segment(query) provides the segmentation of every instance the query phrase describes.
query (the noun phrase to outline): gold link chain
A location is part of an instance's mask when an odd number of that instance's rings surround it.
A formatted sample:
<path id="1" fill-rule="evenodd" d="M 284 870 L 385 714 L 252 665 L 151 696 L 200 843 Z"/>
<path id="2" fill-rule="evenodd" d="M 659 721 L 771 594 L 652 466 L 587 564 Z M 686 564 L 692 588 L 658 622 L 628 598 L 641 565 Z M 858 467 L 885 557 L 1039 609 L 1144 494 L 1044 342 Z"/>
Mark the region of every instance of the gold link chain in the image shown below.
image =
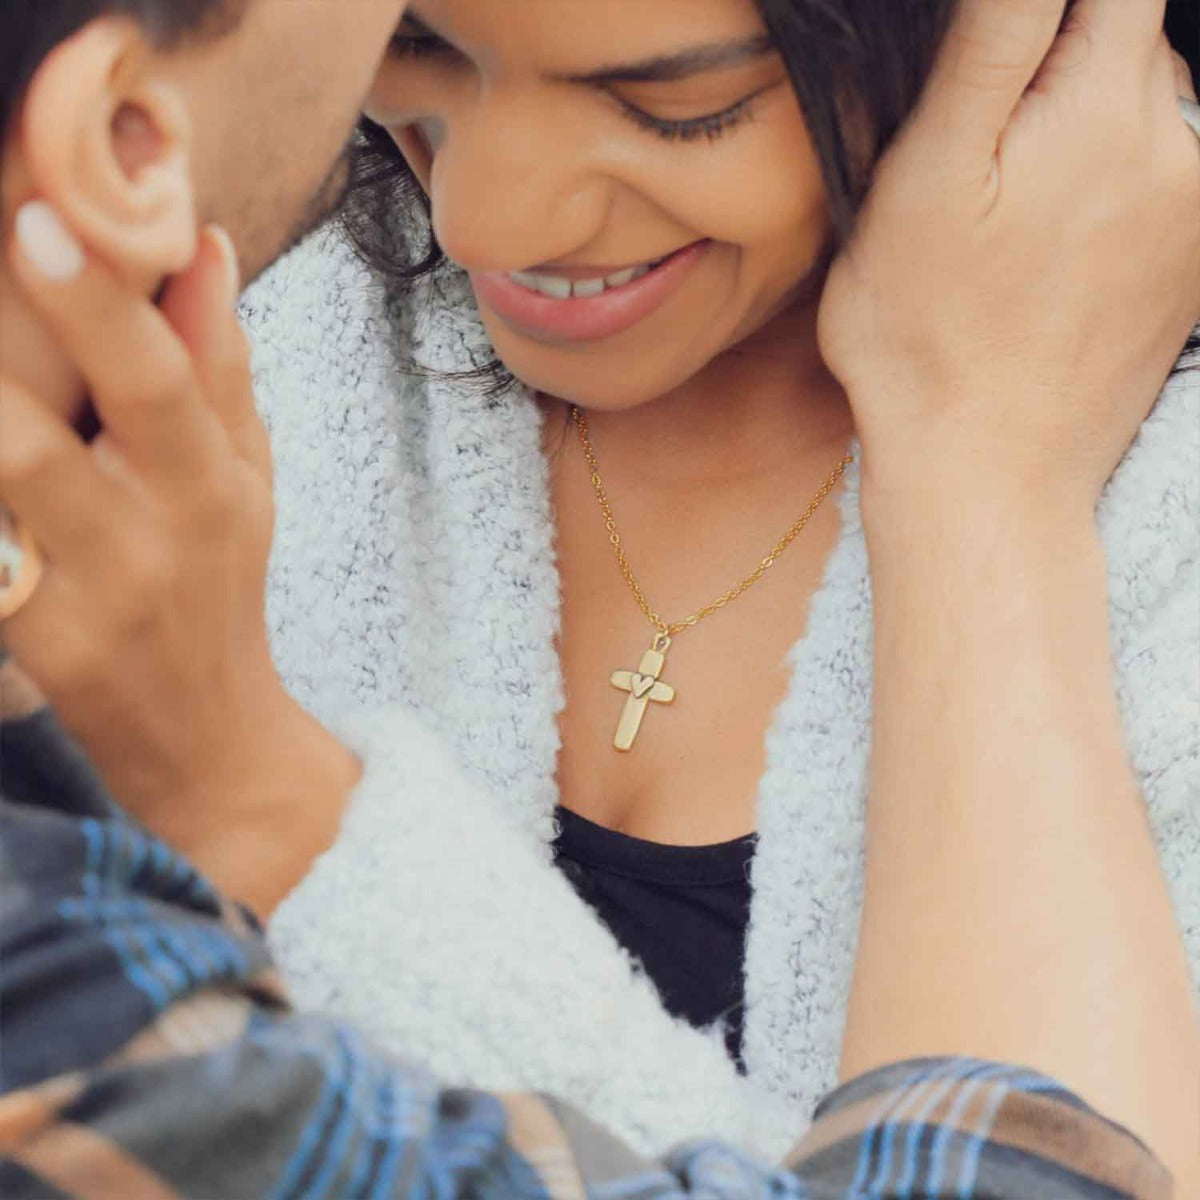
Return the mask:
<path id="1" fill-rule="evenodd" d="M 666 622 L 649 603 L 635 577 L 624 551 L 611 506 L 607 497 L 590 437 L 586 416 L 578 406 L 572 406 L 571 412 L 582 448 L 591 473 L 591 482 L 604 518 L 610 542 L 614 548 L 621 572 L 644 615 L 664 635 L 669 638 L 691 627 L 731 603 L 761 579 L 804 529 L 853 461 L 853 455 L 847 455 L 830 475 L 802 513 L 753 572 L 735 586 L 685 619 L 671 623 Z"/>

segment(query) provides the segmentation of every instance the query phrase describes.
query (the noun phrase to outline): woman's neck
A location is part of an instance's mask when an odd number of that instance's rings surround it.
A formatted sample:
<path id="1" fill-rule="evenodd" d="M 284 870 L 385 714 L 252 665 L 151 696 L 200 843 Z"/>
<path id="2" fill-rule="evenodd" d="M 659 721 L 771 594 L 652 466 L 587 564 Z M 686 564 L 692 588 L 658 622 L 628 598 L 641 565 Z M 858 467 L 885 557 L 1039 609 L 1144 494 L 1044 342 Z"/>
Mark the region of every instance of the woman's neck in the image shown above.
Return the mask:
<path id="1" fill-rule="evenodd" d="M 852 433 L 853 424 L 846 396 L 822 360 L 817 346 L 815 305 L 781 314 L 744 342 L 723 354 L 678 388 L 650 402 L 625 411 L 589 411 L 589 425 L 598 447 L 602 446 L 607 476 L 651 467 L 655 478 L 668 488 L 705 486 L 719 489 L 776 477 L 811 455 L 839 456 Z"/>

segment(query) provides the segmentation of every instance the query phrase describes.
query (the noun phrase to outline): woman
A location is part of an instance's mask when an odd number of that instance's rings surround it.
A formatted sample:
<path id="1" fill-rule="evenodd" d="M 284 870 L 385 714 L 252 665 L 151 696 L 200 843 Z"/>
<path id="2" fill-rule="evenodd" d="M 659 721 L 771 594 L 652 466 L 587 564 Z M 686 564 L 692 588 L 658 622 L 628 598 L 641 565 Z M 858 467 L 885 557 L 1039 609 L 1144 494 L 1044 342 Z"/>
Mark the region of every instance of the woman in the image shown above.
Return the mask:
<path id="1" fill-rule="evenodd" d="M 322 255 L 301 258 L 258 298 L 254 319 L 284 492 L 274 606 L 277 641 L 287 679 L 323 717 L 380 698 L 420 710 L 529 837 L 545 845 L 662 991 L 669 1010 L 704 1028 L 719 1019 L 754 1082 L 777 1095 L 809 1096 L 834 1062 L 853 943 L 872 670 L 867 549 L 857 509 L 859 463 L 763 579 L 694 628 L 674 629 L 665 662 L 641 658 L 657 632 L 648 607 L 673 626 L 743 580 L 855 449 L 851 405 L 821 356 L 816 302 L 826 247 L 859 193 L 850 153 L 837 147 L 831 80 L 852 80 L 872 133 L 884 142 L 912 103 L 945 15 L 928 5 L 842 5 L 834 16 L 808 4 L 517 5 L 498 29 L 481 8 L 446 1 L 416 6 L 372 97 L 368 181 L 382 177 L 390 209 L 428 194 L 440 246 L 471 273 L 435 272 L 431 319 L 409 336 L 411 301 L 396 300 L 397 361 L 361 344 L 383 319 L 329 312 L 314 338 L 294 307 L 328 283 Z M 1180 377 L 1152 427 L 1172 449 L 1131 459 L 1106 511 L 1131 736 L 1195 958 L 1197 851 L 1189 748 L 1153 753 L 1169 696 L 1188 694 L 1190 624 L 1175 627 L 1176 649 L 1144 674 L 1153 625 L 1136 616 L 1148 571 L 1168 584 L 1150 606 L 1190 594 L 1194 397 Z M 350 978 L 378 982 L 361 1004 L 383 1025 L 438 1037 L 422 996 L 383 1008 L 395 980 L 376 949 L 392 898 L 345 844 L 278 914 L 273 933 L 284 960 L 323 1003 Z M 512 887 L 532 897 L 537 885 L 476 861 L 465 871 L 482 882 L 453 903 L 430 891 L 418 921 L 447 960 L 477 955 L 481 985 L 522 942 L 486 931 L 470 914 Z M 543 1008 L 593 1010 L 591 952 L 557 949 L 566 959 L 534 988 L 492 1000 L 524 1043 L 536 1041 Z M 362 838 L 408 848 L 384 851 L 400 877 L 420 858 L 446 862 L 450 821 L 381 807 Z M 426 245 L 419 221 L 399 250 L 370 190 L 357 199 L 351 229 L 386 263 L 421 261 Z M 674 704 L 647 703 L 631 750 L 614 750 L 614 736 L 638 673 L 675 689 Z M 729 66 L 696 74 L 642 60 L 698 45 L 734 43 Z M 580 404 L 631 580 L 620 569 L 569 402 Z M 631 1060 L 671 1040 L 658 1016 L 648 1025 L 624 1018 Z M 497 1054 L 443 1041 L 448 1071 L 500 1069 Z M 603 1113 L 640 1123 L 655 1100 L 630 1089 Z M 931 452 L 880 407 L 876 419 L 928 469 Z M 585 293 L 673 253 L 678 257 L 597 301 Z M 314 514 L 341 511 L 376 531 L 356 544 L 350 522 L 314 532 Z M 497 356 L 524 386 L 466 377 Z M 416 385 L 394 382 L 409 351 L 430 373 Z M 1172 503 L 1142 506 L 1153 495 L 1181 499 L 1178 526 L 1160 524 Z M 753 53 L 765 26 L 783 55 Z M 316 419 L 297 395 L 327 396 Z M 585 913 L 559 937 L 581 943 Z M 810 114 L 806 127 L 788 82 L 798 87 Z M 396 197 L 396 176 L 420 184 Z M 395 165 L 393 138 L 412 172 Z"/>
<path id="2" fill-rule="evenodd" d="M 275 916 L 274 938 L 303 995 L 363 1016 L 382 1034 L 427 1047 L 439 1072 L 504 1086 L 514 1043 L 537 1084 L 569 1095 L 644 1144 L 743 1119 L 760 1147 L 775 1149 L 794 1132 L 794 1112 L 834 1075 L 859 897 L 872 689 L 871 571 L 890 586 L 897 562 L 970 540 L 940 524 L 948 494 L 980 530 L 1050 512 L 1055 536 L 1040 544 L 1039 577 L 1090 523 L 1092 503 L 1141 423 L 1195 313 L 1146 285 L 1147 260 L 1069 275 L 1056 268 L 1091 251 L 1105 208 L 1063 227 L 1086 238 L 1076 249 L 991 196 L 1009 230 L 980 230 L 972 272 L 961 262 L 966 233 L 917 220 L 929 188 L 970 196 L 957 157 L 898 153 L 863 219 L 862 259 L 844 255 L 825 283 L 829 247 L 861 195 L 866 169 L 914 102 L 951 7 L 745 2 L 512 5 L 498 28 L 483 5 L 434 0 L 403 30 L 370 104 L 430 195 L 435 232 L 454 260 L 468 266 L 487 336 L 461 274 L 436 279 L 428 321 L 332 243 L 296 257 L 254 300 L 261 382 L 281 459 L 282 514 L 273 625 L 288 681 L 327 721 L 365 701 L 419 709 L 451 746 L 455 765 L 496 797 L 492 807 L 396 801 L 388 763 L 408 753 L 384 718 L 348 735 L 368 770 L 340 841 Z M 1189 803 L 1196 746 L 1188 715 L 1169 711 L 1190 686 L 1195 384 L 1179 373 L 1114 481 L 1102 507 L 1120 682 L 1132 752 L 1195 961 L 1197 828 Z M 896 747 L 934 763 L 939 739 L 898 717 L 878 685 L 873 797 L 897 785 Z M 1080 312 L 1109 316 L 1111 288 L 1126 292 L 1130 312 L 1155 311 L 1116 354 L 1110 337 L 1078 329 Z M 1036 778 L 1042 756 L 1014 762 L 1002 737 L 961 783 L 986 794 L 1014 765 Z M 1064 309 L 1074 320 L 1009 342 L 1011 298 L 1024 284 L 1039 319 Z M 872 311 L 858 271 L 938 311 L 909 325 L 899 305 Z M 1078 6 L 1077 20 L 1110 21 L 1101 43 L 1126 46 L 1133 16 L 1103 2 Z M 980 597 L 933 570 L 927 608 L 951 591 L 946 628 Z M 1073 56 L 1098 28 L 1063 38 L 1042 81 L 1065 89 Z M 460 375 L 486 365 L 494 350 L 517 378 L 490 395 Z M 1157 47 L 1138 76 L 1159 102 L 1179 89 Z M 1037 100 L 1002 158 L 1013 171 L 1030 168 Z M 497 857 L 489 827 L 523 835 L 543 856 Z M 979 699 L 954 691 L 939 720 L 979 725 Z M 943 146 L 969 146 L 978 111 L 945 118 Z M 561 800 L 560 864 L 617 938 L 549 867 Z M 870 235 L 910 205 L 914 244 Z M 1177 163 L 1186 132 L 1173 110 L 1160 133 Z M 418 383 L 397 381 L 409 348 L 433 373 Z M 834 83 L 866 102 L 837 123 Z M 1112 687 L 1099 672 L 1076 700 L 1083 711 Z M 622 956 L 621 943 L 640 959 L 667 1007 Z M 541 1034 L 546 1010 L 566 1016 L 552 1045 Z M 996 311 L 978 298 L 985 273 L 995 272 Z M 351 228 L 396 242 L 394 223 L 371 224 Z M 933 403 L 966 392 L 982 412 Z M 1065 187 L 1057 203 L 1087 210 L 1087 198 Z M 463 1038 L 459 1005 L 473 1016 L 479 1039 Z M 1002 715 L 1020 704 L 1002 689 L 993 701 Z M 338 300 L 313 316 L 316 289 Z M 1170 287 L 1196 282 L 1181 261 Z M 736 591 L 694 627 L 686 620 Z M 746 583 L 765 554 L 771 571 Z"/>

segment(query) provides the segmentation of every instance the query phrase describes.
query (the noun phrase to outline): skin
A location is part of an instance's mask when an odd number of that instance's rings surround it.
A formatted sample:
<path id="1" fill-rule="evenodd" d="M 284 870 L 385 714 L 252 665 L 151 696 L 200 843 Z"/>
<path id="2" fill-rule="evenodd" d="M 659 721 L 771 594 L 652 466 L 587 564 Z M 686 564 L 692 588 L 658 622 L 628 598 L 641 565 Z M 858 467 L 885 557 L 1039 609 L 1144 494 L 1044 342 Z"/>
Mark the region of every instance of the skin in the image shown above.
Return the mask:
<path id="1" fill-rule="evenodd" d="M 481 309 L 496 349 L 513 372 L 538 389 L 601 411 L 627 411 L 686 386 L 688 408 L 693 409 L 702 385 L 696 381 L 724 352 L 758 334 L 753 353 L 794 344 L 804 319 L 797 301 L 829 237 L 823 181 L 782 62 L 773 52 L 671 82 L 616 83 L 604 88 L 560 80 L 695 47 L 728 44 L 763 35 L 752 0 L 666 0 L 598 6 L 583 0 L 509 6 L 501 22 L 494 1 L 428 0 L 412 7 L 406 29 L 419 37 L 425 25 L 448 43 L 446 50 L 414 57 L 392 54 L 371 94 L 368 113 L 394 132 L 432 198 L 436 233 L 449 256 L 470 271 L 521 270 L 593 274 L 656 259 L 704 237 L 717 243 L 683 290 L 633 330 L 581 348 L 537 340 L 510 326 L 485 304 Z M 681 121 L 720 112 L 753 95 L 747 116 L 716 137 L 669 141 L 633 122 L 622 103 L 662 120 Z M 482 193 L 507 198 L 482 212 L 472 198 Z M 814 347 L 802 337 L 793 360 Z"/>
<path id="2" fill-rule="evenodd" d="M 864 442 L 862 506 L 875 587 L 876 703 L 862 947 L 843 1055 L 846 1073 L 909 1054 L 959 1051 L 1027 1063 L 1056 1075 L 1145 1138 L 1175 1172 L 1183 1195 L 1195 1192 L 1198 1042 L 1186 965 L 1122 740 L 1109 663 L 1102 554 L 1092 515 L 1096 496 L 1146 413 L 1196 311 L 1200 282 L 1200 158 L 1174 104 L 1179 83 L 1158 38 L 1162 6 L 1079 0 L 1065 38 L 1055 0 L 967 0 L 920 114 L 884 165 L 853 246 L 836 264 L 806 340 L 799 322 L 787 362 L 766 358 L 724 379 L 748 385 L 737 406 L 683 385 L 622 410 L 597 403 L 596 439 L 611 487 L 652 474 L 635 457 L 655 446 L 654 468 L 690 502 L 681 527 L 704 529 L 706 555 L 718 562 L 721 512 L 759 516 L 773 486 L 794 486 L 817 428 L 835 445 L 840 396 Z M 168 363 L 183 345 L 199 381 L 181 388 L 177 362 L 152 413 L 196 418 L 199 398 L 210 398 L 233 452 L 253 469 L 254 447 L 240 444 L 247 394 L 221 405 L 222 389 L 246 374 L 217 330 L 232 324 L 216 251 L 206 250 L 165 300 L 155 329 L 99 260 L 70 285 L 51 286 L 14 247 L 9 254 L 25 294 L 83 371 L 121 446 L 149 478 L 179 443 L 137 423 L 139 379 L 107 345 L 148 346 Z M 193 746 L 183 815 L 216 811 L 256 849 L 252 865 L 196 840 L 237 895 L 250 873 L 285 888 L 286 870 L 257 855 L 272 824 L 248 819 L 243 798 L 273 783 L 296 750 L 267 723 L 256 762 L 227 764 L 216 779 Z M 78 478 L 71 513 L 99 512 L 100 484 L 55 456 L 47 428 L 19 471 L 0 452 L 0 492 L 48 544 L 71 525 L 31 481 L 47 463 L 59 486 Z M 190 461 L 201 502 L 171 532 L 181 546 L 236 529 L 237 494 L 214 488 L 203 458 Z M 305 805 L 306 828 L 276 795 L 274 830 L 288 813 L 297 872 L 332 834 L 322 804 Z M 129 592 L 158 614 L 197 590 L 176 561 L 172 596 L 159 578 Z M 630 489 L 631 529 L 680 510 L 679 492 L 662 486 L 657 511 Z M 698 555 L 665 538 L 658 549 L 691 590 Z M 627 798 L 649 811 L 681 778 L 664 773 Z M 743 672 L 759 614 L 715 684 Z M 33 404 L 6 390 L 3 413 L 34 427 Z M 141 633 L 146 665 L 161 648 L 137 619 L 117 633 Z M 917 269 L 929 290 L 921 306 L 903 302 Z M 564 546 L 564 571 L 595 547 L 593 511 L 586 551 Z M 112 557 L 82 589 L 92 600 L 112 571 Z M 48 585 L 17 619 L 54 603 Z M 113 520 L 91 530 L 111 550 Z M 840 380 L 811 366 L 814 347 Z M 576 537 L 569 515 L 560 518 L 560 540 Z M 794 611 L 806 594 L 801 582 L 785 601 Z M 49 639 L 26 637 L 24 661 Z M 556 481 L 556 502 L 567 508 L 572 496 Z M 71 697 L 69 669 L 54 690 Z"/>

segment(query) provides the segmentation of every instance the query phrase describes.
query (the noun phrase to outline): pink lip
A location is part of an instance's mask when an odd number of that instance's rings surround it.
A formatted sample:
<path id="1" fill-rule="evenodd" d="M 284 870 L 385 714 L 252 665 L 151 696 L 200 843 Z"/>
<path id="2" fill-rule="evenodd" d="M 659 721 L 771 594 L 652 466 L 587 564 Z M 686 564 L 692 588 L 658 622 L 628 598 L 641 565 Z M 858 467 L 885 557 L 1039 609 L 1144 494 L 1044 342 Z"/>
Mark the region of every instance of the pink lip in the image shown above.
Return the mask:
<path id="1" fill-rule="evenodd" d="M 634 326 L 659 308 L 677 290 L 693 267 L 703 258 L 712 242 L 704 240 L 685 247 L 643 277 L 595 297 L 558 300 L 518 285 L 503 272 L 470 272 L 478 300 L 489 305 L 497 315 L 528 334 L 552 340 L 587 341 L 613 336 Z"/>

